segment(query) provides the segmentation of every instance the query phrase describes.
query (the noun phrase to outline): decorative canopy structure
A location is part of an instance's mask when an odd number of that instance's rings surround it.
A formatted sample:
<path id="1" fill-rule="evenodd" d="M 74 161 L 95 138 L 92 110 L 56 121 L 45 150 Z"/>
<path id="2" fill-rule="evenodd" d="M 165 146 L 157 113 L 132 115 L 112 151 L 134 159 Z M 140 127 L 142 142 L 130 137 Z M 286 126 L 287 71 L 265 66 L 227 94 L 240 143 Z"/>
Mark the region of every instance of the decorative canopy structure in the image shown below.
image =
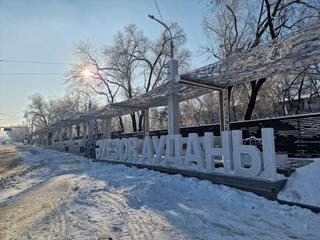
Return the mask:
<path id="1" fill-rule="evenodd" d="M 249 52 L 237 54 L 225 60 L 217 62 L 182 75 L 180 82 L 194 85 L 221 88 L 223 88 L 234 85 L 239 83 L 248 82 L 262 78 L 267 78 L 277 74 L 285 73 L 291 70 L 302 69 L 313 64 L 316 64 L 320 62 L 320 21 L 317 21 L 309 26 L 297 31 L 291 33 L 282 38 L 276 40 L 271 43 L 253 48 Z"/>
<path id="2" fill-rule="evenodd" d="M 171 94 L 175 94 L 178 96 L 178 100 L 182 101 L 193 98 L 198 97 L 211 92 L 211 90 L 190 86 L 177 82 L 167 82 L 162 85 L 152 90 L 147 93 L 143 94 L 136 98 L 131 99 L 117 103 L 109 104 L 97 110 L 86 112 L 80 112 L 72 117 L 68 119 L 62 120 L 51 125 L 50 127 L 55 128 L 63 127 L 72 124 L 93 119 L 102 119 L 115 117 L 146 109 L 153 107 L 164 106 L 167 104 L 167 96 Z"/>
<path id="3" fill-rule="evenodd" d="M 132 109 L 136 108 L 140 110 L 141 109 L 147 109 L 147 108 L 163 106 L 167 104 L 167 96 L 172 94 L 176 94 L 179 102 L 194 98 L 211 92 L 211 90 L 190 86 L 176 82 L 172 81 L 168 81 L 162 85 L 136 98 L 130 99 L 122 102 L 111 104 L 111 106 L 121 108 L 127 108 Z"/>
<path id="4" fill-rule="evenodd" d="M 320 63 L 320 20 L 300 30 L 295 31 L 269 44 L 256 47 L 247 52 L 237 54 L 225 60 L 216 62 L 185 74 L 172 76 L 171 80 L 152 90 L 135 98 L 116 103 L 110 104 L 100 109 L 83 113 L 78 113 L 72 118 L 63 120 L 51 125 L 47 130 L 61 128 L 80 122 L 88 121 L 92 119 L 105 119 L 128 114 L 136 111 L 143 110 L 153 107 L 168 105 L 169 96 L 175 96 L 175 103 L 200 96 L 216 90 L 220 91 L 220 117 L 226 111 L 225 106 L 225 98 L 226 94 L 222 94 L 228 87 L 237 84 L 270 77 L 276 74 L 280 74 L 299 69 L 303 69 L 313 64 Z"/>

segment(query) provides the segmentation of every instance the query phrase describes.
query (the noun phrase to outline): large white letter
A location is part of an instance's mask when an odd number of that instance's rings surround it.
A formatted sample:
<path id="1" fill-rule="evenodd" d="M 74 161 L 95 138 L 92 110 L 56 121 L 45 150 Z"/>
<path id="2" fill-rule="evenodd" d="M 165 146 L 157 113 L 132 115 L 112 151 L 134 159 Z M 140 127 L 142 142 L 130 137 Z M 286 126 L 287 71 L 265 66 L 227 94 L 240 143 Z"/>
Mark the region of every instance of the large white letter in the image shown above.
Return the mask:
<path id="1" fill-rule="evenodd" d="M 119 146 L 119 156 L 121 161 L 126 161 L 128 158 L 128 139 L 124 138 L 123 137 L 120 141 Z"/>
<path id="2" fill-rule="evenodd" d="M 96 146 L 99 146 L 95 148 L 95 153 L 96 159 L 97 159 L 101 160 L 102 152 L 102 140 L 98 140 L 96 143 Z"/>
<path id="3" fill-rule="evenodd" d="M 159 139 L 157 136 L 152 136 L 153 146 L 155 153 L 154 163 L 156 164 L 160 164 L 162 161 L 162 160 L 164 153 L 166 141 L 166 136 L 162 135 Z"/>
<path id="4" fill-rule="evenodd" d="M 142 156 L 141 161 L 143 162 L 147 162 L 152 163 L 153 161 L 154 155 L 153 150 L 153 146 L 150 136 L 145 136 L 143 147 Z"/>
<path id="5" fill-rule="evenodd" d="M 215 157 L 221 156 L 224 165 L 224 169 L 225 173 L 230 174 L 232 173 L 233 167 L 232 155 L 231 146 L 231 135 L 230 131 L 222 131 L 220 141 L 222 146 L 219 148 L 215 146 L 213 133 L 209 132 L 205 132 L 205 154 L 206 168 L 209 172 L 213 172 L 215 168 Z"/>
<path id="6" fill-rule="evenodd" d="M 120 140 L 121 139 L 116 138 L 118 139 L 113 139 L 113 151 L 112 156 L 113 160 L 118 161 L 120 160 L 119 154 L 120 150 L 119 148 Z"/>
<path id="7" fill-rule="evenodd" d="M 244 176 L 249 177 L 254 177 L 258 176 L 261 172 L 262 168 L 262 163 L 260 153 L 258 149 L 255 146 L 245 145 L 242 144 L 242 131 L 238 130 L 234 130 L 233 132 L 232 130 L 233 153 L 233 157 L 235 172 L 236 175 Z M 242 163 L 241 156 L 242 155 L 248 155 L 251 160 L 251 164 L 250 168 L 245 168 Z"/>
<path id="8" fill-rule="evenodd" d="M 102 141 L 101 139 L 101 144 L 100 148 L 101 148 L 100 152 L 101 150 L 100 155 L 100 159 L 104 160 L 108 160 L 107 159 L 106 155 L 108 150 L 107 145 L 107 141 L 108 140 L 104 139 Z"/>
<path id="9" fill-rule="evenodd" d="M 261 175 L 261 177 L 271 180 L 277 180 L 276 158 L 275 149 L 274 136 L 274 132 L 273 128 L 264 128 L 260 131 L 262 131 L 262 137 L 263 157 L 263 167 L 264 171 Z"/>
<path id="10" fill-rule="evenodd" d="M 177 167 L 181 166 L 181 155 L 182 149 L 181 138 L 181 134 L 176 134 L 174 135 L 167 135 L 166 138 L 166 155 L 164 160 L 165 166 L 169 167 L 174 166 L 172 167 Z"/>
<path id="11" fill-rule="evenodd" d="M 136 138 L 129 138 L 128 141 L 128 160 L 131 162 L 137 161 L 139 160 L 139 156 L 137 148 L 138 146 L 138 139 Z"/>
<path id="12" fill-rule="evenodd" d="M 113 159 L 113 155 L 114 149 L 113 140 L 111 139 L 106 139 L 105 145 L 106 149 L 106 150 L 104 154 L 106 160 L 108 160 Z"/>
<path id="13" fill-rule="evenodd" d="M 187 143 L 186 156 L 185 160 L 187 161 L 185 163 L 187 168 L 195 169 L 200 171 L 203 170 L 204 170 L 204 162 L 203 155 L 204 155 L 200 144 L 198 135 L 195 133 L 190 133 L 188 136 Z"/>

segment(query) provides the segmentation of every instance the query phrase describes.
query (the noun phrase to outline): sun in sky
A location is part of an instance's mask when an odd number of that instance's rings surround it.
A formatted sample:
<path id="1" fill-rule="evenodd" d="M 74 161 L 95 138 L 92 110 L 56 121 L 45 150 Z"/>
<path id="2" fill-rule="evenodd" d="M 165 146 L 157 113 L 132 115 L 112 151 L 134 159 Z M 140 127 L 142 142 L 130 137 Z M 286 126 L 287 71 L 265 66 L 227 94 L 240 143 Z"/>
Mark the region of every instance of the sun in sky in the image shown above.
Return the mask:
<path id="1" fill-rule="evenodd" d="M 81 73 L 84 78 L 88 78 L 92 76 L 92 72 L 87 68 L 84 68 Z"/>

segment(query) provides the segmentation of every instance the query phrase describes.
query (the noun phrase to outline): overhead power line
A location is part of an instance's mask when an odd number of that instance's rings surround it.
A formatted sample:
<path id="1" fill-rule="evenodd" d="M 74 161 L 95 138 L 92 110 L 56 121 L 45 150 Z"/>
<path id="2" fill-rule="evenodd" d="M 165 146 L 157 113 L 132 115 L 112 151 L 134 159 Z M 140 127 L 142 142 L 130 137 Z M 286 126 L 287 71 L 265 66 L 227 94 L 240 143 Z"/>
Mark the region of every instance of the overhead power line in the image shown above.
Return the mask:
<path id="1" fill-rule="evenodd" d="M 0 115 L 11 114 L 19 113 L 23 113 L 25 111 L 14 111 L 12 112 L 0 112 Z"/>
<path id="2" fill-rule="evenodd" d="M 161 12 L 158 5 L 157 0 L 154 0 L 154 2 L 156 6 L 157 10 L 162 21 L 164 22 Z"/>
<path id="3" fill-rule="evenodd" d="M 4 63 L 18 63 L 35 64 L 45 64 L 62 65 L 74 65 L 71 63 L 63 62 L 59 62 L 43 61 L 37 61 L 21 60 L 12 60 L 0 59 L 0 64 L 1 62 Z"/>
<path id="4" fill-rule="evenodd" d="M 64 75 L 67 73 L 26 73 L 22 72 L 18 73 L 17 72 L 15 73 L 0 73 L 0 75 Z"/>

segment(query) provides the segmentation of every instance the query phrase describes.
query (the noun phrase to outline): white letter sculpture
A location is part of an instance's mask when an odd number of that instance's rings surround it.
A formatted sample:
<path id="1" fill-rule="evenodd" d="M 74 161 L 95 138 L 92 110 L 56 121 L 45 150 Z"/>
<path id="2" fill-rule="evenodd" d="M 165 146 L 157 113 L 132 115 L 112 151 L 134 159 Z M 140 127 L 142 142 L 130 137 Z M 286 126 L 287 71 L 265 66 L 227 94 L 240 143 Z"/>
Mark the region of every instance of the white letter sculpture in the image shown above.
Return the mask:
<path id="1" fill-rule="evenodd" d="M 159 139 L 157 136 L 153 136 L 152 139 L 153 144 L 153 148 L 155 152 L 155 156 L 154 161 L 155 164 L 161 164 L 165 149 L 166 140 L 166 136 L 162 135 Z"/>
<path id="2" fill-rule="evenodd" d="M 248 145 L 243 145 L 242 138 L 242 131 L 238 130 L 231 131 L 223 131 L 221 134 L 221 146 L 217 146 L 219 142 L 215 142 L 216 139 L 212 132 L 206 132 L 203 139 L 200 139 L 196 133 L 190 133 L 187 139 L 182 137 L 180 134 L 163 136 L 159 138 L 156 136 L 151 137 L 146 136 L 144 140 L 141 159 L 139 159 L 138 144 L 138 138 L 133 138 L 111 139 L 97 140 L 95 152 L 97 159 L 118 161 L 139 162 L 147 164 L 184 169 L 196 170 L 196 171 L 213 173 L 215 170 L 215 159 L 220 156 L 224 165 L 224 173 L 231 175 L 236 175 L 246 177 L 266 179 L 273 181 L 278 180 L 276 169 L 276 159 L 274 137 L 274 132 L 272 128 L 263 128 L 261 133 L 262 137 L 262 143 L 263 153 L 256 146 Z M 183 155 L 183 143 L 187 143 L 185 158 Z M 250 160 L 248 165 L 245 165 L 246 159 Z"/>
<path id="3" fill-rule="evenodd" d="M 242 144 L 242 131 L 238 130 L 234 130 L 233 132 L 232 130 L 233 153 L 233 157 L 235 174 L 237 175 L 249 177 L 256 177 L 261 173 L 262 167 L 262 163 L 260 153 L 258 149 L 255 146 L 245 145 Z M 248 155 L 251 160 L 251 165 L 248 169 L 243 166 L 241 156 L 243 156 L 244 155 Z"/>
<path id="4" fill-rule="evenodd" d="M 200 171 L 202 170 L 203 171 L 205 166 L 203 156 L 204 155 L 200 144 L 198 134 L 194 133 L 190 133 L 188 136 L 187 143 L 186 156 L 185 160 L 186 168 L 195 169 Z"/>
<path id="5" fill-rule="evenodd" d="M 233 168 L 232 154 L 231 147 L 231 135 L 230 131 L 223 131 L 221 135 L 221 141 L 222 145 L 221 148 L 215 147 L 213 133 L 209 132 L 206 132 L 204 142 L 205 140 L 205 155 L 206 167 L 207 171 L 212 172 L 215 170 L 215 157 L 221 156 L 224 164 L 224 169 L 225 173 L 231 174 L 231 171 Z"/>
<path id="6" fill-rule="evenodd" d="M 112 142 L 114 143 L 112 143 L 113 147 L 112 158 L 116 161 L 120 161 L 120 156 L 119 154 L 120 150 L 119 152 L 120 139 L 116 138 L 118 139 L 114 139 Z"/>
<path id="7" fill-rule="evenodd" d="M 178 167 L 178 168 L 182 165 L 181 162 L 181 155 L 182 149 L 181 138 L 181 134 L 177 134 L 175 135 L 167 135 L 166 140 L 166 155 L 164 161 L 165 166 L 168 167 Z"/>
<path id="8" fill-rule="evenodd" d="M 142 163 L 147 162 L 151 163 L 153 162 L 154 154 L 153 148 L 153 144 L 150 137 L 148 136 L 146 136 L 144 140 L 142 155 L 141 161 Z"/>
<path id="9" fill-rule="evenodd" d="M 128 141 L 128 160 L 131 162 L 135 162 L 139 160 L 138 147 L 138 139 L 136 138 L 129 138 Z"/>
<path id="10" fill-rule="evenodd" d="M 128 139 L 124 138 L 123 137 L 120 141 L 119 146 L 119 156 L 121 161 L 127 161 L 128 157 Z"/>
<path id="11" fill-rule="evenodd" d="M 279 179 L 277 178 L 276 161 L 275 147 L 274 138 L 274 132 L 273 128 L 264 128 L 261 130 L 262 136 L 263 156 L 263 172 L 261 175 L 261 177 L 271 180 L 275 181 Z"/>
<path id="12" fill-rule="evenodd" d="M 103 140 L 99 140 L 96 142 L 96 146 L 99 146 L 95 148 L 95 155 L 97 159 L 102 159 L 102 154 L 101 154 L 103 150 L 104 146 L 103 148 L 102 143 Z"/>

